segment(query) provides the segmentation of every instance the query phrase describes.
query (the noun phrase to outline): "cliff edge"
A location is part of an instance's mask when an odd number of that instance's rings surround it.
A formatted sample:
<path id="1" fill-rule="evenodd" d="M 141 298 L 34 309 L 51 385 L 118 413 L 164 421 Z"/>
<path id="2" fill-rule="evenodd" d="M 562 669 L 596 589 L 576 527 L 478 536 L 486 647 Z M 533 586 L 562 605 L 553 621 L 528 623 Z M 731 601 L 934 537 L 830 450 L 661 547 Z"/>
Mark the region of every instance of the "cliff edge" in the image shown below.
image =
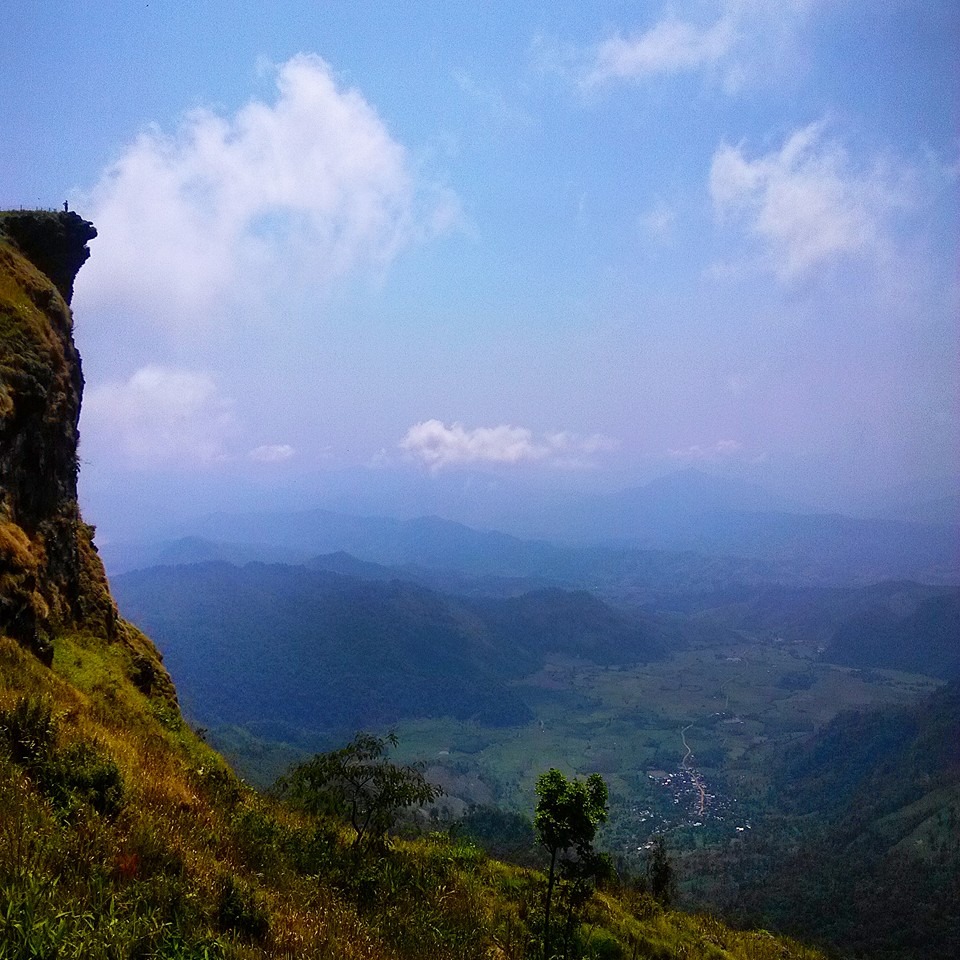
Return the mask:
<path id="1" fill-rule="evenodd" d="M 69 305 L 77 272 L 89 256 L 88 241 L 97 236 L 94 226 L 73 212 L 13 211 L 0 213 L 0 629 L 49 665 L 53 655 L 53 637 L 61 630 L 81 631 L 130 646 L 141 687 L 175 695 L 152 643 L 119 618 L 93 540 L 93 528 L 82 522 L 77 501 L 79 419 L 83 386 L 81 361 L 73 340 L 73 318 Z"/>

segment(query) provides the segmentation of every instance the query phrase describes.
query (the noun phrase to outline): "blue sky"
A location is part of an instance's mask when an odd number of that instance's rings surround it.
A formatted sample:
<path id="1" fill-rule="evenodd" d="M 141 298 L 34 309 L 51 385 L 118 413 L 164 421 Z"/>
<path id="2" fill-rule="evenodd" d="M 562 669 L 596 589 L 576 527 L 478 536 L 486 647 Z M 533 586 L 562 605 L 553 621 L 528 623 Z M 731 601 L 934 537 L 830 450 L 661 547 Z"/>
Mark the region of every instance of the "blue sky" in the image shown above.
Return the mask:
<path id="1" fill-rule="evenodd" d="M 697 0 L 592 3 L 299 2 L 21 3 L 7 13 L 0 48 L 1 205 L 55 205 L 66 199 L 101 230 L 73 300 L 88 386 L 82 423 L 83 491 L 97 522 L 142 513 L 137 496 L 167 497 L 160 509 L 200 510 L 239 498 L 319 497 L 337 475 L 374 486 L 403 477 L 450 485 L 482 475 L 536 488 L 617 487 L 688 465 L 746 477 L 820 505 L 841 505 L 898 484 L 939 483 L 956 472 L 958 359 L 958 7 L 947 0 Z"/>

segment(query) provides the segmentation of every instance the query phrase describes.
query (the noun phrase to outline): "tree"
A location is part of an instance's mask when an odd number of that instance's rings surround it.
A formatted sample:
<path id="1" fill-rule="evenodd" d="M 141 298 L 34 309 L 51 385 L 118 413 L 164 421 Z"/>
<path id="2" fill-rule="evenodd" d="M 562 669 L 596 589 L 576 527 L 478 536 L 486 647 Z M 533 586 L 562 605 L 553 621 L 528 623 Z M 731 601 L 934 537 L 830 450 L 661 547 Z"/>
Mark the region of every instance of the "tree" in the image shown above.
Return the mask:
<path id="1" fill-rule="evenodd" d="M 655 899 L 665 906 L 669 906 L 675 897 L 676 888 L 673 865 L 666 851 L 664 839 L 661 835 L 654 840 L 647 859 L 646 874 L 650 892 Z"/>
<path id="2" fill-rule="evenodd" d="M 386 751 L 400 742 L 394 732 L 382 737 L 360 732 L 347 746 L 331 752 L 317 755 L 294 768 L 277 783 L 278 792 L 299 808 L 316 815 L 338 816 L 348 820 L 356 832 L 354 847 L 359 850 L 375 846 L 385 847 L 385 835 L 396 823 L 402 811 L 408 807 L 429 803 L 442 795 L 443 789 L 426 781 L 418 765 L 397 765 L 385 758 Z"/>
<path id="3" fill-rule="evenodd" d="M 536 788 L 538 800 L 534 821 L 538 841 L 551 855 L 545 906 L 543 958 L 549 960 L 550 916 L 558 855 L 574 847 L 578 860 L 586 860 L 593 855 L 592 844 L 599 824 L 606 821 L 608 814 L 608 792 L 606 784 L 600 774 L 591 774 L 584 782 L 576 778 L 569 780 L 558 770 L 552 769 L 538 777 Z"/>

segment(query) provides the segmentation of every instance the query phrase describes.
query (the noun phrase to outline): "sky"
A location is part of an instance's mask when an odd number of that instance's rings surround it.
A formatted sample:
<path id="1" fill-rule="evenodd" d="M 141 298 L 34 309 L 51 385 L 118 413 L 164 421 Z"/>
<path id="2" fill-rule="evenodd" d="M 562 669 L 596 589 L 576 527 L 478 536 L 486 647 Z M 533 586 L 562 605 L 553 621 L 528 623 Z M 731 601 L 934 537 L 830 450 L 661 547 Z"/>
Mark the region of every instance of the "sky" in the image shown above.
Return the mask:
<path id="1" fill-rule="evenodd" d="M 823 509 L 856 505 L 883 491 L 943 492 L 958 473 L 958 233 L 960 7 L 952 0 L 690 0 L 595 3 L 289 0 L 275 2 L 24 0 L 7 11 L 0 41 L 0 207 L 69 205 L 97 225 L 91 258 L 78 277 L 73 305 L 86 382 L 81 429 L 81 493 L 86 515 L 106 537 L 131 536 L 156 517 L 234 507 L 342 502 L 351 490 L 366 510 L 430 512 L 430 490 L 471 490 L 479 482 L 521 495 L 627 487 L 685 466 L 745 478 Z"/>

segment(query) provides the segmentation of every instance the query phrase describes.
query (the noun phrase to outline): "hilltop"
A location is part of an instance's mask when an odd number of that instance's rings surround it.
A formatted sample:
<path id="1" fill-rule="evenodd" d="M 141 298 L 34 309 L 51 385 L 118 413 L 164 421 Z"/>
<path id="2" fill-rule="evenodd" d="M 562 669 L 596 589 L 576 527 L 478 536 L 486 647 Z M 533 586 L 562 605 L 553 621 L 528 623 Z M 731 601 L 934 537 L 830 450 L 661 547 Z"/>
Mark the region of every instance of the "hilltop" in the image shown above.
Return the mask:
<path id="1" fill-rule="evenodd" d="M 334 820 L 310 818 L 248 788 L 183 720 L 173 685 L 152 642 L 119 617 L 88 527 L 77 509 L 77 426 L 84 378 L 72 337 L 71 289 L 95 229 L 75 214 L 16 213 L 0 216 L 0 836 L 0 957 L 169 958 L 321 957 L 424 960 L 535 957 L 544 879 L 540 873 L 491 860 L 474 846 L 441 833 L 392 843 L 393 848 L 362 860 L 350 851 L 350 829 Z M 586 904 L 570 956 L 621 958 L 687 956 L 813 960 L 820 954 L 766 933 L 739 933 L 711 919 L 671 911 L 648 895 L 612 886 L 594 894 Z"/>

